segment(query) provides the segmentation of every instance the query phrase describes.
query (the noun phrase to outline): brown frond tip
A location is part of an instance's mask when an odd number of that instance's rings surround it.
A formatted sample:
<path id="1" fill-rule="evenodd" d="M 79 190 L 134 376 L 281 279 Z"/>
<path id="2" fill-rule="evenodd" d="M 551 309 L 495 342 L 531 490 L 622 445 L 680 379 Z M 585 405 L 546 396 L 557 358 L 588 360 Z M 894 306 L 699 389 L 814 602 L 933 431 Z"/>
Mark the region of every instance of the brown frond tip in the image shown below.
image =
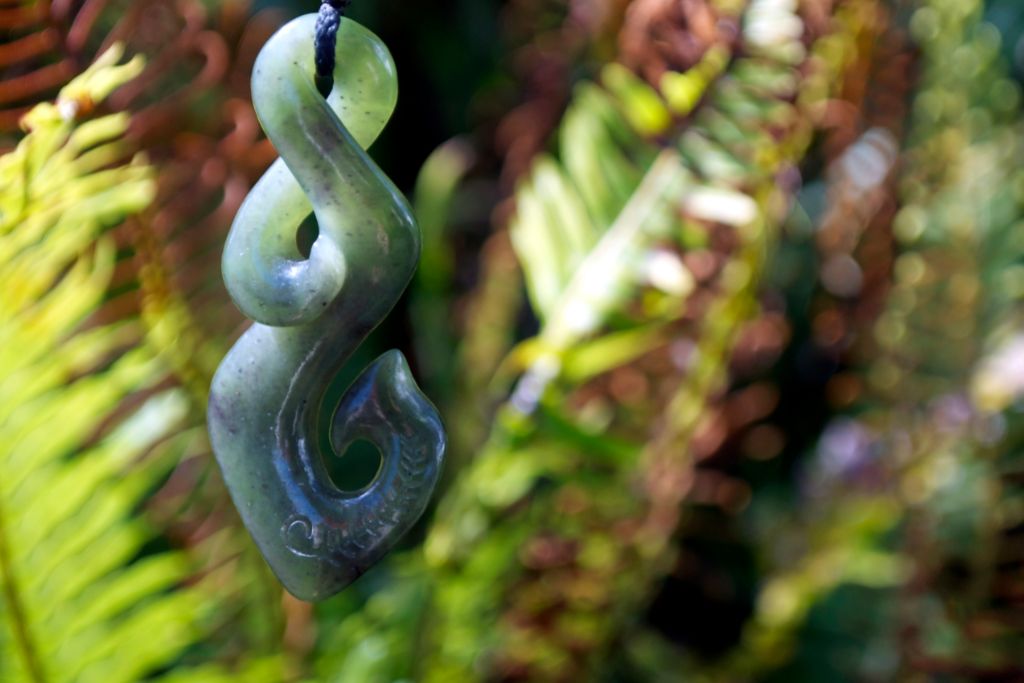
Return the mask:
<path id="1" fill-rule="evenodd" d="M 619 37 L 619 60 L 653 85 L 658 85 L 665 71 L 685 71 L 697 63 L 711 44 L 732 41 L 739 32 L 735 18 L 720 15 L 708 0 L 635 0 L 628 8 Z"/>

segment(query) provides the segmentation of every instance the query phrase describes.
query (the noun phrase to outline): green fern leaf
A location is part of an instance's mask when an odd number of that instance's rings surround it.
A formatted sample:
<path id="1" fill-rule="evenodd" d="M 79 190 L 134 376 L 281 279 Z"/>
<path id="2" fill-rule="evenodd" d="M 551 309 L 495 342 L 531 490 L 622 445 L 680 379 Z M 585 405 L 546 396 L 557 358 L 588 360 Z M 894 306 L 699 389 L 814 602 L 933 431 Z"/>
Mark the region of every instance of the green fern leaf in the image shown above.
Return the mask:
<path id="1" fill-rule="evenodd" d="M 191 406 L 181 390 L 155 390 L 168 370 L 141 341 L 144 330 L 135 319 L 102 325 L 95 316 L 103 306 L 117 256 L 107 230 L 146 207 L 154 196 L 153 171 L 140 157 L 124 163 L 127 117 L 119 114 L 79 122 L 78 109 L 99 100 L 140 72 L 140 59 L 116 66 L 121 50 L 114 48 L 63 89 L 57 103 L 36 106 L 22 121 L 29 132 L 14 150 L 0 158 L 0 279 L 6 284 L 0 310 L 0 680 L 13 683 L 138 681 L 179 663 L 188 649 L 208 635 L 219 602 L 211 589 L 193 580 L 197 563 L 184 551 L 147 551 L 157 532 L 140 511 L 147 497 L 158 488 L 184 452 L 205 437 L 199 429 L 184 429 Z M 281 680 L 269 659 L 235 673 L 247 680 Z M 195 680 L 232 680 L 229 670 L 212 664 L 197 670 Z"/>

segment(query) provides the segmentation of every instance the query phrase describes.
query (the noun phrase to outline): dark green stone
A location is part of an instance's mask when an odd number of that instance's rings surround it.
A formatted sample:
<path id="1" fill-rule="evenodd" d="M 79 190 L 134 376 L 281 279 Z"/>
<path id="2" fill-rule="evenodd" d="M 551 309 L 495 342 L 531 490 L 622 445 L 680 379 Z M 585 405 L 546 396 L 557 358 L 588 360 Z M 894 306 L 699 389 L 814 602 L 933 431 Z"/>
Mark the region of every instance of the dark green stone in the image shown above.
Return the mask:
<path id="1" fill-rule="evenodd" d="M 228 353 L 214 377 L 207 416 L 211 441 L 229 491 L 245 523 L 270 566 L 289 592 L 304 600 L 321 600 L 341 590 L 387 553 L 424 511 L 440 473 L 446 437 L 436 410 L 418 388 L 400 352 L 386 352 L 353 383 L 336 409 L 322 404 L 331 381 L 365 336 L 385 317 L 408 284 L 419 258 L 419 233 L 407 201 L 364 151 L 388 120 L 398 96 L 394 65 L 380 39 L 351 20 L 342 20 L 338 34 L 335 88 L 325 102 L 313 82 L 312 38 L 315 15 L 306 15 L 287 24 L 268 41 L 257 58 L 252 79 L 254 104 L 261 123 L 281 156 L 257 183 L 238 212 L 225 247 L 222 265 L 226 284 L 237 306 L 256 322 Z M 382 452 L 382 466 L 375 480 L 359 492 L 341 492 L 329 479 L 320 447 L 322 430 L 329 430 L 334 449 L 341 454 L 352 441 L 367 439 Z M 295 232 L 312 209 L 320 230 L 307 259 L 298 254 Z"/>

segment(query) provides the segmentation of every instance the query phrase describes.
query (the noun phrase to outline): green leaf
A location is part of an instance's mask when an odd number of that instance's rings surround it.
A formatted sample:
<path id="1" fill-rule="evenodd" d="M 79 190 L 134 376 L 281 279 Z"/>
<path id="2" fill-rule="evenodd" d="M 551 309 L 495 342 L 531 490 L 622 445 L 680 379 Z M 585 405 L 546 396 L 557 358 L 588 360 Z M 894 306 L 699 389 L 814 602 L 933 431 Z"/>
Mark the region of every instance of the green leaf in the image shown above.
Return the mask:
<path id="1" fill-rule="evenodd" d="M 153 170 L 138 160 L 124 161 L 128 118 L 121 113 L 83 122 L 76 118 L 80 102 L 95 102 L 140 71 L 138 59 L 118 67 L 119 50 L 114 48 L 63 90 L 57 104 L 41 104 L 23 119 L 29 133 L 0 163 L 0 276 L 6 285 L 0 311 L 0 680 L 12 683 L 135 682 L 181 662 L 188 650 L 208 636 L 220 599 L 208 584 L 193 581 L 198 563 L 185 551 L 149 549 L 159 533 L 143 514 L 142 505 L 203 433 L 184 428 L 192 406 L 181 389 L 153 390 L 168 370 L 142 341 L 139 324 L 130 320 L 104 325 L 97 316 L 107 296 L 116 258 L 114 244 L 104 232 L 147 206 L 154 196 Z M 228 672 L 208 667 L 206 680 L 231 680 Z M 276 680 L 253 667 L 250 680 Z"/>

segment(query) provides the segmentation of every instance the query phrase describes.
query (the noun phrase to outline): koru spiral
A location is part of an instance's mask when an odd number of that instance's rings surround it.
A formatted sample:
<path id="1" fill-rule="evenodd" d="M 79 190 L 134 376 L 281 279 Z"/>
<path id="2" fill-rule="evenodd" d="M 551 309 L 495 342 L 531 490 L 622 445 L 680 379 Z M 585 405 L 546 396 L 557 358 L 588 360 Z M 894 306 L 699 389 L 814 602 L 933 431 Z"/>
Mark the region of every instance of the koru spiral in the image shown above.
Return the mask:
<path id="1" fill-rule="evenodd" d="M 419 257 L 419 232 L 406 199 L 365 152 L 389 119 L 398 96 L 395 69 L 388 50 L 374 34 L 346 18 L 338 26 L 333 88 L 325 99 L 314 81 L 313 33 L 316 15 L 305 15 L 282 27 L 259 52 L 252 75 L 252 98 L 259 120 L 280 156 L 256 184 L 236 215 L 224 251 L 222 269 L 230 296 L 245 315 L 255 321 L 228 353 L 213 379 L 207 420 L 212 445 L 228 488 L 244 522 L 275 574 L 292 594 L 304 600 L 319 600 L 338 592 L 381 558 L 423 513 L 438 478 L 446 437 L 437 411 L 418 388 L 400 351 L 389 351 L 372 363 L 347 390 L 337 407 L 325 405 L 325 394 L 346 360 L 391 309 L 411 279 Z M 354 440 L 367 439 L 381 451 L 383 463 L 373 482 L 360 491 L 344 492 L 331 483 L 320 444 L 323 431 L 328 429 L 333 450 L 341 454 Z M 302 257 L 295 242 L 298 227 L 312 210 L 320 230 L 307 259 Z"/>

